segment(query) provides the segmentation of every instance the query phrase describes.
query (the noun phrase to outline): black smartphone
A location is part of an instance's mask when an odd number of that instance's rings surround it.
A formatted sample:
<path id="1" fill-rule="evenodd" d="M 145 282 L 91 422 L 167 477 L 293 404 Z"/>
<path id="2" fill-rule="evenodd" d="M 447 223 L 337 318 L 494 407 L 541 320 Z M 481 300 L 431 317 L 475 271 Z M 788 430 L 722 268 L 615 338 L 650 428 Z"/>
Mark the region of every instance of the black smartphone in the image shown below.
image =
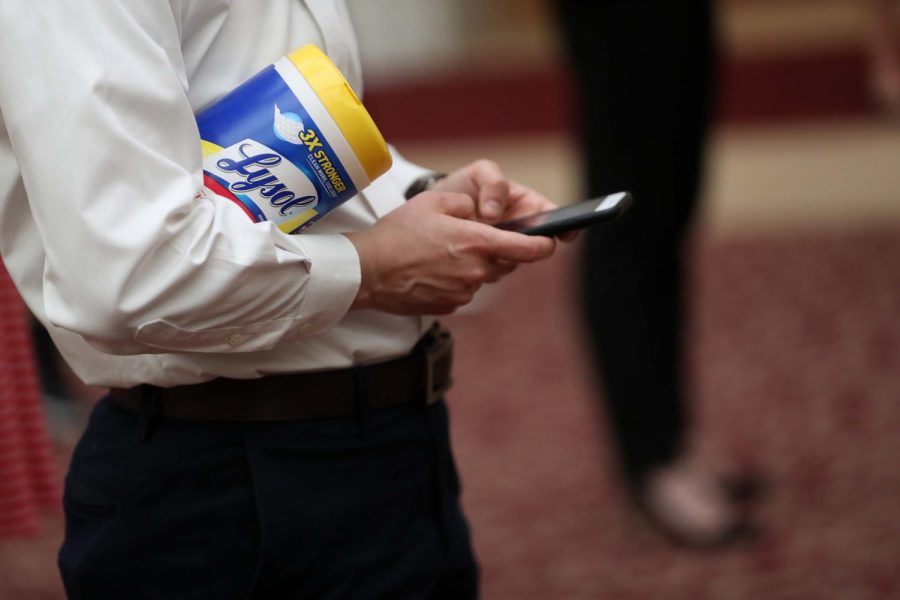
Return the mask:
<path id="1" fill-rule="evenodd" d="M 549 211 L 543 212 L 512 220 L 496 223 L 496 227 L 529 235 L 553 236 L 586 227 L 593 224 L 612 220 L 617 218 L 623 214 L 634 201 L 631 192 L 619 192 Z"/>

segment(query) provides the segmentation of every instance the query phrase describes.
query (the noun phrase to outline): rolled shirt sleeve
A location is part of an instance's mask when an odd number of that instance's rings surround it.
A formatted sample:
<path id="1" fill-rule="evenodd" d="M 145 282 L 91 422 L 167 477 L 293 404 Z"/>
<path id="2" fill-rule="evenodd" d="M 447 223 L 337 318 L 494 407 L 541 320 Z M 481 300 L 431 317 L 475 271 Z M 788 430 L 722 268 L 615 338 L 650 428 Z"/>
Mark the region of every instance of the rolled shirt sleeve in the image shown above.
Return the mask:
<path id="1" fill-rule="evenodd" d="M 43 283 L 46 316 L 54 325 L 76 333 L 101 351 L 111 353 L 259 351 L 273 348 L 283 337 L 312 335 L 331 327 L 343 317 L 356 295 L 360 280 L 359 259 L 352 244 L 344 235 L 286 235 L 270 223 L 252 223 L 235 204 L 210 194 L 203 195 L 200 138 L 187 93 L 187 76 L 182 61 L 178 27 L 169 3 L 138 0 L 106 0 L 102 11 L 75 0 L 33 3 L 22 0 L 4 0 L 0 5 L 0 106 L 45 252 Z"/>

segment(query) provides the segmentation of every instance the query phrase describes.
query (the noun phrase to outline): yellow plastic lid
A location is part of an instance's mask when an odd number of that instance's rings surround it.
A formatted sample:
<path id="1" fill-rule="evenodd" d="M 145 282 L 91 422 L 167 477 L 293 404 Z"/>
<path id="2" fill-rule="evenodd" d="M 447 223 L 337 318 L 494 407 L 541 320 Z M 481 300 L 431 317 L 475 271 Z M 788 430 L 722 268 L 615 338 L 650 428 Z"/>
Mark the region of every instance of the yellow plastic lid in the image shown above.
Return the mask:
<path id="1" fill-rule="evenodd" d="M 288 58 L 304 77 L 321 101 L 341 131 L 371 181 L 375 179 L 390 168 L 392 161 L 386 142 L 369 114 L 342 74 L 330 59 L 315 45 L 306 45 L 289 54 Z"/>

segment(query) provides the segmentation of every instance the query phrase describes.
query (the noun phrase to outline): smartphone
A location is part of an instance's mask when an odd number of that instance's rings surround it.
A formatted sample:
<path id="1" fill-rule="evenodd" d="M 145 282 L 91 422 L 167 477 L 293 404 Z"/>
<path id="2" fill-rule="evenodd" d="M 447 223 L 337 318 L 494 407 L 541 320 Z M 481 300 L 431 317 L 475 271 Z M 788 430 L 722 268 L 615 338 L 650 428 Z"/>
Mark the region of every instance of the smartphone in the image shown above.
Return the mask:
<path id="1" fill-rule="evenodd" d="M 619 192 L 549 211 L 543 212 L 512 220 L 496 223 L 496 227 L 529 235 L 553 236 L 579 229 L 598 223 L 612 220 L 617 218 L 623 214 L 634 201 L 631 192 Z"/>

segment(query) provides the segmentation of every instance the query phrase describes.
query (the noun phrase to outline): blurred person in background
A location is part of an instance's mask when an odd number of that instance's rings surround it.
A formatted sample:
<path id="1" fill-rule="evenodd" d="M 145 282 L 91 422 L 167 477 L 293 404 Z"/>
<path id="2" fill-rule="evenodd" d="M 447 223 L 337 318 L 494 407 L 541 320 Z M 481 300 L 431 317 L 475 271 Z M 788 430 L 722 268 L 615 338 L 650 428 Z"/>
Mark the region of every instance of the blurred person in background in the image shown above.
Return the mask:
<path id="1" fill-rule="evenodd" d="M 684 254 L 685 238 L 699 193 L 704 150 L 713 104 L 715 45 L 711 0 L 600 0 L 593 2 L 558 0 L 557 5 L 580 96 L 580 133 L 589 197 L 627 189 L 634 193 L 635 205 L 621 220 L 585 233 L 582 262 L 583 304 L 622 470 L 635 501 L 655 525 L 680 543 L 696 546 L 715 546 L 736 538 L 743 525 L 740 511 L 712 470 L 688 458 L 689 415 L 684 369 Z"/>
<path id="2" fill-rule="evenodd" d="M 329 0 L 198 0 L 35 3 L 7 0 L 0 4 L 0 106 L 4 127 L 0 128 L 0 252 L 19 291 L 78 376 L 88 384 L 113 388 L 97 405 L 73 456 L 65 486 L 66 535 L 58 560 L 69 598 L 106 598 L 475 598 L 479 574 L 461 508 L 442 393 L 449 385 L 451 343 L 430 315 L 448 313 L 468 303 L 482 284 L 500 279 L 518 265 L 552 255 L 556 241 L 502 231 L 485 224 L 556 207 L 548 199 L 506 178 L 495 164 L 479 160 L 442 178 L 395 155 L 387 173 L 303 235 L 289 236 L 267 223 L 254 223 L 234 204 L 202 189 L 202 154 L 195 113 L 296 47 L 314 43 L 325 50 L 358 93 L 362 84 L 356 41 L 344 2 Z"/>
<path id="3" fill-rule="evenodd" d="M 876 110 L 890 117 L 900 118 L 900 49 L 897 41 L 898 33 L 897 28 L 898 4 L 897 0 L 870 0 L 872 21 L 869 50 L 870 62 L 869 76 L 870 80 L 870 91 Z"/>

